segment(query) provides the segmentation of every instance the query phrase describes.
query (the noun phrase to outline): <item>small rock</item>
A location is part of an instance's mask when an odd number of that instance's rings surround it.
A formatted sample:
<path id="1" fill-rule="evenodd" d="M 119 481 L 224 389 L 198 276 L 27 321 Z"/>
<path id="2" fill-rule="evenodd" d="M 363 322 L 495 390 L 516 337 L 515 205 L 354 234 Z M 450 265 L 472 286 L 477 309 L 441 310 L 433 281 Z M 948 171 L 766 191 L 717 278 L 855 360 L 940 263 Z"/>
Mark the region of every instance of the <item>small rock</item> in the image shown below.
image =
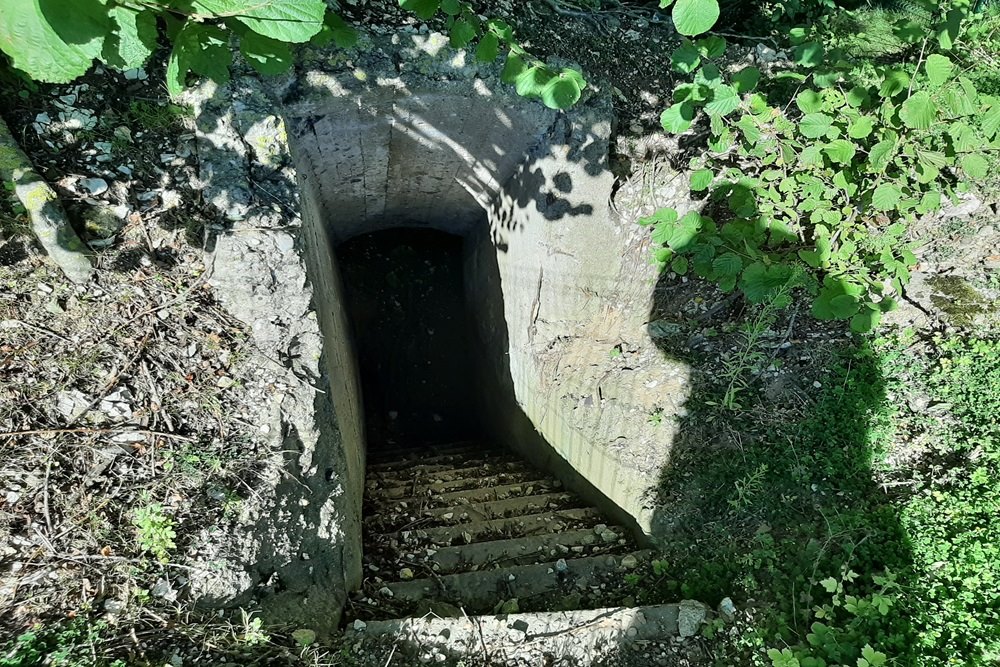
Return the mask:
<path id="1" fill-rule="evenodd" d="M 150 590 L 150 594 L 156 597 L 169 601 L 175 601 L 177 598 L 177 592 L 167 580 L 159 578 Z"/>
<path id="2" fill-rule="evenodd" d="M 561 574 L 566 572 L 569 568 L 567 563 L 565 559 L 559 558 L 555 564 L 555 571 Z"/>
<path id="3" fill-rule="evenodd" d="M 119 600 L 113 599 L 107 599 L 103 605 L 104 609 L 107 613 L 114 614 L 119 614 L 124 608 L 124 603 Z"/>
<path id="4" fill-rule="evenodd" d="M 399 573 L 400 579 L 405 581 L 414 579 L 414 572 L 409 568 L 402 568 Z"/>
<path id="5" fill-rule="evenodd" d="M 624 568 L 629 569 L 634 569 L 638 564 L 638 559 L 634 555 L 630 554 L 622 558 L 621 564 Z"/>
<path id="6" fill-rule="evenodd" d="M 600 534 L 601 539 L 606 543 L 613 543 L 618 540 L 618 534 L 612 531 L 608 530 Z"/>
<path id="7" fill-rule="evenodd" d="M 384 586 L 379 589 L 379 594 L 385 597 L 393 598 L 394 594 L 390 588 Z"/>
<path id="8" fill-rule="evenodd" d="M 232 378 L 227 376 L 223 376 L 218 378 L 216 382 L 216 386 L 221 389 L 226 389 L 231 387 L 235 384 L 235 380 Z"/>
<path id="9" fill-rule="evenodd" d="M 720 602 L 718 609 L 720 617 L 727 623 L 731 623 L 735 618 L 736 612 L 736 608 L 731 598 L 725 597 Z"/>
<path id="10" fill-rule="evenodd" d="M 356 631 L 364 631 L 368 625 L 363 621 L 358 619 L 353 622 L 353 629 Z"/>
<path id="11" fill-rule="evenodd" d="M 502 614 L 514 614 L 519 613 L 519 602 L 517 598 L 515 598 L 502 602 L 504 603 L 500 606 L 499 613 Z"/>
<path id="12" fill-rule="evenodd" d="M 700 602 L 693 600 L 684 600 L 679 603 L 678 626 L 678 632 L 681 638 L 685 638 L 695 636 L 698 632 L 707 615 L 706 607 Z"/>

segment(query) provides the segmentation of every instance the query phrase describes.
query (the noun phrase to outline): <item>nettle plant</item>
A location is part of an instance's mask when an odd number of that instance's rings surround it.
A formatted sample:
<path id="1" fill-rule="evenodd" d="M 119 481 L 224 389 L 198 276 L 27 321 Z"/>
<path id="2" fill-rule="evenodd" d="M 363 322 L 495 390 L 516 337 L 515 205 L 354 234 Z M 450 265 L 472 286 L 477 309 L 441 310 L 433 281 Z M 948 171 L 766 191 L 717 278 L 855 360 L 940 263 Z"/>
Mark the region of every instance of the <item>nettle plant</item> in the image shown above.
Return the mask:
<path id="1" fill-rule="evenodd" d="M 66 83 L 86 73 L 96 60 L 121 71 L 140 67 L 148 61 L 164 35 L 171 44 L 165 81 L 171 96 L 181 94 L 191 73 L 223 83 L 228 80 L 236 46 L 248 63 L 266 76 L 287 72 L 294 62 L 293 46 L 297 44 L 355 46 L 358 33 L 337 14 L 328 10 L 326 0 L 0 0 L 0 50 L 10 58 L 12 66 L 37 82 Z M 552 109 L 567 109 L 578 101 L 587 85 L 581 73 L 571 68 L 554 69 L 533 57 L 515 39 L 512 27 L 500 20 L 482 20 L 467 2 L 459 0 L 398 0 L 400 6 L 427 21 L 440 12 L 445 16 L 452 46 L 463 49 L 474 42 L 477 59 L 489 63 L 506 54 L 502 80 L 516 87 L 518 94 L 539 99 Z"/>
<path id="2" fill-rule="evenodd" d="M 695 22 L 676 24 L 685 39 L 672 56 L 672 69 L 692 79 L 675 87 L 672 104 L 660 117 L 665 130 L 676 134 L 703 129 L 707 134 L 707 151 L 691 161 L 690 190 L 707 194 L 705 209 L 680 215 L 675 209 L 664 208 L 639 222 L 653 226 L 654 258 L 662 268 L 715 281 L 725 292 L 739 288 L 751 302 L 761 303 L 776 297 L 788 300 L 786 287 L 796 280 L 813 295 L 812 311 L 816 318 L 850 320 L 851 329 L 864 333 L 877 325 L 883 313 L 893 309 L 917 259 L 904 243 L 909 221 L 939 209 L 945 197 L 953 197 L 989 174 L 989 153 L 1000 149 L 1000 98 L 980 94 L 960 66 L 970 9 L 962 3 L 923 0 L 932 23 L 925 27 L 904 19 L 896 27 L 898 36 L 912 45 L 913 61 L 890 64 L 849 61 L 820 25 L 790 30 L 790 59 L 765 78 L 756 66 L 730 71 L 722 61 L 728 45 L 723 37 L 705 34 L 715 23 L 714 0 L 686 0 L 704 5 Z"/>

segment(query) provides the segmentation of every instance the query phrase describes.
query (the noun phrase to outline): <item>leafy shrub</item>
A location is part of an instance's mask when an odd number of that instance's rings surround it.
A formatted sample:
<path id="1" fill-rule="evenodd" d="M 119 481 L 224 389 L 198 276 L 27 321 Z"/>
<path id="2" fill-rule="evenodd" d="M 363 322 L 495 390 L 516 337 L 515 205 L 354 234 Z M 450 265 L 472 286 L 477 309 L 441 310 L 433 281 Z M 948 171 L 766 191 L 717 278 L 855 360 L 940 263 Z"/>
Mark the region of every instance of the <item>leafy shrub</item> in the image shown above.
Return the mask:
<path id="1" fill-rule="evenodd" d="M 967 189 L 972 181 L 986 178 L 990 170 L 990 151 L 1000 149 L 1000 98 L 981 94 L 955 61 L 967 48 L 967 10 L 959 3 L 930 4 L 934 18 L 930 32 L 910 18 L 899 21 L 894 30 L 901 41 L 920 46 L 916 64 L 851 60 L 828 38 L 823 24 L 790 30 L 792 64 L 762 82 L 762 73 L 756 66 L 726 73 L 720 60 L 728 44 L 718 35 L 684 41 L 672 56 L 673 69 L 694 79 L 675 88 L 673 104 L 661 114 L 664 129 L 679 134 L 693 127 L 699 110 L 708 119 L 708 153 L 692 162 L 691 190 L 708 193 L 708 210 L 723 218 L 721 224 L 701 213 L 663 209 L 640 222 L 654 226 L 655 259 L 662 267 L 712 280 L 727 292 L 739 287 L 751 302 L 763 303 L 792 278 L 796 264 L 808 267 L 811 278 L 805 285 L 813 295 L 813 314 L 820 319 L 848 319 L 856 332 L 876 327 L 883 313 L 895 307 L 894 295 L 902 291 L 916 258 L 904 245 L 908 221 L 939 209 L 943 200 Z"/>
<path id="2" fill-rule="evenodd" d="M 176 537 L 173 519 L 165 514 L 161 505 L 156 503 L 136 508 L 133 513 L 132 522 L 136 529 L 137 539 L 140 548 L 151 553 L 165 563 L 169 558 L 169 552 L 176 546 L 174 541 Z"/>
<path id="3" fill-rule="evenodd" d="M 13 641 L 5 645 L 0 645 L 0 667 L 31 667 L 45 665 L 56 667 L 125 667 L 125 663 L 119 660 L 111 662 L 94 659 L 95 647 L 103 641 L 107 623 L 80 617 L 66 622 L 49 625 L 40 625 L 22 634 Z"/>

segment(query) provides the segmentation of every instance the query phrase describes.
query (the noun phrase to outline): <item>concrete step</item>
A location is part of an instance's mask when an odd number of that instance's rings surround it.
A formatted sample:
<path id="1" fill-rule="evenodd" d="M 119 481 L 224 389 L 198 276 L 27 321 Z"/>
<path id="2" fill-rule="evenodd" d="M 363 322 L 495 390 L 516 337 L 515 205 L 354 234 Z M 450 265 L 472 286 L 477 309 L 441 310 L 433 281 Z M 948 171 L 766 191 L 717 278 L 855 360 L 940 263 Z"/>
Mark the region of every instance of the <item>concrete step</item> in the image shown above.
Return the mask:
<path id="1" fill-rule="evenodd" d="M 514 536 L 525 536 L 559 532 L 570 529 L 591 527 L 600 523 L 603 517 L 598 510 L 588 507 L 578 508 L 539 513 L 435 528 L 421 528 L 376 536 L 378 541 L 413 547 L 432 545 L 447 546 L 508 538 Z"/>
<path id="2" fill-rule="evenodd" d="M 510 471 L 501 471 L 482 476 L 483 468 L 479 467 L 467 469 L 469 476 L 463 476 L 461 471 L 447 471 L 453 473 L 445 476 L 431 475 L 424 479 L 408 480 L 396 483 L 386 480 L 381 484 L 373 480 L 367 484 L 367 496 L 372 499 L 401 499 L 407 496 L 422 495 L 427 492 L 436 493 L 444 493 L 466 489 L 484 488 L 507 484 L 531 481 L 539 477 L 538 472 L 521 466 L 511 466 Z"/>
<path id="3" fill-rule="evenodd" d="M 461 441 L 452 443 L 425 445 L 419 445 L 371 450 L 366 457 L 369 464 L 391 462 L 404 459 L 408 460 L 421 457 L 452 454 L 474 453 L 489 449 L 494 450 L 501 449 L 495 446 L 475 441 Z"/>
<path id="4" fill-rule="evenodd" d="M 565 558 L 624 552 L 634 547 L 626 537 L 625 529 L 618 527 L 610 527 L 599 536 L 593 529 L 586 529 L 550 534 L 483 542 L 442 548 L 425 557 L 424 563 L 438 574 L 448 574 L 460 571 L 480 571 L 492 568 L 528 564 Z"/>
<path id="5" fill-rule="evenodd" d="M 424 509 L 420 508 L 398 507 L 398 513 L 383 513 L 367 517 L 364 522 L 366 528 L 375 533 L 393 532 L 415 528 L 423 528 L 452 525 L 532 514 L 552 510 L 568 509 L 581 506 L 582 501 L 574 494 L 563 491 L 529 496 L 515 497 L 502 500 L 449 507 Z"/>
<path id="6" fill-rule="evenodd" d="M 397 499 L 391 498 L 385 499 L 371 498 L 370 505 L 371 509 L 377 511 L 383 508 L 391 509 L 404 506 L 408 508 L 419 507 L 456 507 L 474 503 L 505 499 L 513 497 L 535 495 L 541 493 L 550 493 L 561 489 L 561 483 L 550 478 L 539 478 L 537 472 L 530 481 L 512 483 L 446 492 L 435 492 L 431 489 L 420 489 L 418 484 L 417 493 L 412 496 Z"/>
<path id="7" fill-rule="evenodd" d="M 677 604 L 625 608 L 621 607 L 554 612 L 475 616 L 443 617 L 432 614 L 423 617 L 356 623 L 348 628 L 345 638 L 360 667 L 410 667 L 421 664 L 434 664 L 446 667 L 489 665 L 493 667 L 622 665 L 674 665 L 709 664 L 698 660 L 698 643 L 679 641 L 694 636 L 709 617 L 709 610 L 699 602 L 683 601 Z"/>
<path id="8" fill-rule="evenodd" d="M 402 486 L 416 482 L 432 481 L 439 482 L 479 478 L 485 476 L 502 473 L 525 472 L 533 470 L 522 461 L 512 459 L 492 462 L 487 465 L 480 463 L 466 466 L 461 461 L 451 465 L 432 466 L 429 470 L 418 470 L 413 474 L 400 475 L 399 471 L 391 471 L 380 473 L 369 471 L 366 488 L 376 488 Z"/>
<path id="9" fill-rule="evenodd" d="M 398 610 L 423 600 L 445 601 L 465 609 L 467 613 L 488 613 L 504 600 L 517 599 L 520 609 L 528 611 L 559 608 L 562 600 L 583 594 L 614 597 L 613 591 L 625 588 L 625 575 L 631 570 L 622 564 L 623 555 L 600 555 L 481 571 L 460 573 L 407 581 L 381 583 L 378 594 Z M 630 554 L 638 564 L 648 560 L 651 551 L 640 551 Z"/>
<path id="10" fill-rule="evenodd" d="M 503 461 L 521 461 L 505 450 L 480 450 L 471 455 L 464 453 L 445 454 L 421 457 L 408 460 L 397 460 L 380 463 L 374 463 L 367 466 L 369 474 L 400 473 L 407 477 L 412 477 L 413 473 L 418 472 L 422 473 L 450 469 L 459 464 L 463 467 L 481 466 Z"/>

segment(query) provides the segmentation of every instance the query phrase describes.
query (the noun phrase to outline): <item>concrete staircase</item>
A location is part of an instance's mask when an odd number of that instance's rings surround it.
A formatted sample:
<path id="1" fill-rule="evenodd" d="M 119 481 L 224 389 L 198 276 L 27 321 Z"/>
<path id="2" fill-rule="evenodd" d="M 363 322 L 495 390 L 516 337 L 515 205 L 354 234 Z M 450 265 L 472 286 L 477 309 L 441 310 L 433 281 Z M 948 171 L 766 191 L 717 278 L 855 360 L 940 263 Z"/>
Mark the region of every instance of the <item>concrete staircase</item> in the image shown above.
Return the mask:
<path id="1" fill-rule="evenodd" d="M 422 662 L 471 665 L 564 664 L 535 660 L 544 656 L 569 660 L 566 664 L 589 664 L 601 647 L 614 650 L 638 642 L 644 646 L 659 638 L 675 649 L 677 636 L 692 634 L 706 615 L 705 607 L 696 602 L 635 608 L 635 585 L 650 572 L 650 552 L 639 548 L 624 528 L 607 524 L 601 513 L 549 476 L 539 472 L 507 450 L 471 442 L 380 451 L 369 457 L 364 508 L 365 583 L 347 608 L 348 636 L 362 656 L 381 666 Z"/>

